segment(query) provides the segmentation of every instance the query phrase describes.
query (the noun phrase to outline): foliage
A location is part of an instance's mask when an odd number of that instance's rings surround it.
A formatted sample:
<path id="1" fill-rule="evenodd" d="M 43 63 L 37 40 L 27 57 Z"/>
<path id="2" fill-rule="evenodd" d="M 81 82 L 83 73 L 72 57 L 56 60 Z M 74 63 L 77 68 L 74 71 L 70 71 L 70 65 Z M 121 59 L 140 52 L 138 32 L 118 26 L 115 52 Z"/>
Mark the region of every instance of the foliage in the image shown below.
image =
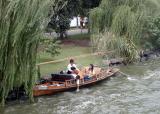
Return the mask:
<path id="1" fill-rule="evenodd" d="M 68 30 L 70 27 L 70 19 L 74 17 L 72 16 L 77 16 L 78 13 L 82 11 L 79 10 L 82 10 L 80 6 L 81 6 L 80 4 L 80 0 L 65 0 L 61 1 L 57 4 L 59 8 L 60 7 L 62 8 L 57 11 L 54 12 L 57 12 L 53 14 L 55 15 L 52 15 L 51 21 L 49 22 L 48 27 L 53 29 L 58 33 L 59 33 L 61 38 L 63 38 L 63 33 L 65 33 L 67 29 Z M 65 5 L 63 7 L 62 5 L 64 1 Z M 53 9 L 55 9 L 55 6 L 53 6 Z"/>
<path id="2" fill-rule="evenodd" d="M 30 100 L 33 100 L 33 97 L 32 88 L 34 84 L 36 76 L 36 58 L 37 50 L 42 31 L 47 20 L 46 19 L 47 15 L 46 15 L 49 10 L 49 6 L 51 2 L 50 0 L 14 0 L 8 1 L 4 0 L 0 0 L 0 62 L 0 102 L 3 106 L 5 102 L 5 98 L 7 97 L 9 91 L 13 89 L 13 87 L 19 87 L 22 85 L 24 85 L 26 91 L 29 96 Z"/>
<path id="3" fill-rule="evenodd" d="M 146 25 L 144 29 L 145 33 L 144 32 L 145 36 L 144 34 L 143 38 L 142 42 L 145 38 L 146 42 L 144 44 L 144 48 L 149 49 L 159 49 L 160 47 L 160 16 L 155 16 L 157 17 L 152 18 L 154 17 L 149 17 L 147 21 Z"/>
<path id="4" fill-rule="evenodd" d="M 82 0 L 82 7 L 88 9 L 96 7 L 98 7 L 101 1 L 102 0 Z"/>
<path id="5" fill-rule="evenodd" d="M 59 14 L 57 15 L 52 16 L 51 20 L 48 25 L 48 27 L 54 29 L 56 33 L 61 34 L 62 34 L 61 38 L 63 38 L 63 33 L 65 33 L 67 29 L 68 30 L 70 27 L 70 17 L 69 19 L 68 15 Z"/>
<path id="6" fill-rule="evenodd" d="M 63 1 L 59 1 L 54 7 L 53 5 L 53 9 L 55 9 L 55 6 L 61 7 L 61 9 L 53 11 L 57 13 L 54 13 L 54 16 L 53 14 L 50 22 L 49 21 L 48 27 L 54 29 L 56 32 L 57 34 L 58 32 L 63 39 L 63 35 L 70 27 L 70 20 L 75 16 L 79 16 L 77 15 L 84 16 L 88 16 L 89 9 L 95 7 L 97 7 L 99 4 L 101 0 L 63 0 Z M 62 6 L 63 2 L 66 4 Z"/>
<path id="7" fill-rule="evenodd" d="M 93 34 L 92 37 L 92 43 L 93 43 L 97 44 L 93 46 L 95 46 L 94 48 L 94 52 L 95 50 L 98 51 L 110 51 L 114 50 L 112 54 L 113 57 L 118 57 L 116 56 L 124 57 L 124 60 L 129 63 L 133 61 L 135 58 L 131 55 L 138 55 L 138 53 L 136 49 L 137 48 L 133 43 L 132 41 L 127 39 L 126 37 L 122 37 L 118 38 L 113 33 L 106 31 L 104 33 L 96 34 L 98 35 Z"/>
<path id="8" fill-rule="evenodd" d="M 61 42 L 56 39 L 50 38 L 44 38 L 40 40 L 41 45 L 44 45 L 45 47 L 44 51 L 47 53 L 48 53 L 53 57 L 61 53 L 59 52 L 60 46 L 59 45 L 60 43 Z"/>
<path id="9" fill-rule="evenodd" d="M 91 31 L 93 35 L 91 39 L 94 47 L 102 47 L 101 43 L 105 44 L 105 49 L 114 49 L 116 53 L 117 53 L 122 57 L 126 58 L 126 61 L 129 62 L 135 60 L 138 55 L 138 50 L 141 46 L 140 42 L 143 34 L 143 28 L 145 24 L 146 20 L 146 18 L 150 15 L 154 16 L 152 12 L 156 12 L 159 8 L 159 5 L 155 4 L 156 0 L 153 1 L 149 0 L 102 0 L 102 1 L 99 7 L 94 9 L 90 12 Z M 99 34 L 101 35 L 96 35 Z"/>

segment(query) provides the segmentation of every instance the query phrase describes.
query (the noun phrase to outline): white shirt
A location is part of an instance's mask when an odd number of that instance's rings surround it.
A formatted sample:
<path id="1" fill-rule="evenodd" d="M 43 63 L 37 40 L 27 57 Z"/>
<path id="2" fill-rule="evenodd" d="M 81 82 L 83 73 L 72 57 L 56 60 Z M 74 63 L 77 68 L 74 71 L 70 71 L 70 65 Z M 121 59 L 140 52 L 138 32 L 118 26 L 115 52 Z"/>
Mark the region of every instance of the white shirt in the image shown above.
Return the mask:
<path id="1" fill-rule="evenodd" d="M 77 66 L 74 64 L 68 64 L 67 69 L 68 71 L 72 71 L 71 68 L 71 67 L 75 67 L 77 70 Z"/>

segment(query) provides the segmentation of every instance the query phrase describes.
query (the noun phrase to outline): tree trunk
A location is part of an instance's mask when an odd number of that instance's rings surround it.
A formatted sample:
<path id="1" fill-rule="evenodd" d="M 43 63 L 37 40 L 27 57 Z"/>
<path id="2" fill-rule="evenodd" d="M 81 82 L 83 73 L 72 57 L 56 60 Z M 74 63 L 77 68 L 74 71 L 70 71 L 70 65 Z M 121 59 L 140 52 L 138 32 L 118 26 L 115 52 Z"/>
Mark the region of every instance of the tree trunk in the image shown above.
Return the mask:
<path id="1" fill-rule="evenodd" d="M 60 32 L 60 39 L 64 39 L 63 32 Z"/>

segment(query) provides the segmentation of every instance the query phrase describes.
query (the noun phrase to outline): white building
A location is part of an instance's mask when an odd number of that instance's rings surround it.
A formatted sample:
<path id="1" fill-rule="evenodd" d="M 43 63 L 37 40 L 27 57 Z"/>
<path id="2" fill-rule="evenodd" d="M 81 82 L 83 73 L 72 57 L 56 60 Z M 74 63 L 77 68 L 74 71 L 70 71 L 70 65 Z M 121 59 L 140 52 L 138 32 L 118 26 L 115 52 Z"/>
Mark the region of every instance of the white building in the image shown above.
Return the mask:
<path id="1" fill-rule="evenodd" d="M 73 17 L 75 18 L 71 19 L 70 27 L 78 27 L 76 26 L 80 27 L 80 17 Z M 84 17 L 84 27 L 85 25 L 86 20 L 88 23 L 88 18 L 86 17 Z M 78 21 L 78 22 L 77 23 L 77 21 Z M 77 26 L 77 24 L 78 24 L 78 25 Z"/>
<path id="2" fill-rule="evenodd" d="M 75 18 L 71 19 L 70 27 L 77 27 L 77 20 L 78 22 L 78 28 L 80 25 L 80 17 L 73 17 Z"/>

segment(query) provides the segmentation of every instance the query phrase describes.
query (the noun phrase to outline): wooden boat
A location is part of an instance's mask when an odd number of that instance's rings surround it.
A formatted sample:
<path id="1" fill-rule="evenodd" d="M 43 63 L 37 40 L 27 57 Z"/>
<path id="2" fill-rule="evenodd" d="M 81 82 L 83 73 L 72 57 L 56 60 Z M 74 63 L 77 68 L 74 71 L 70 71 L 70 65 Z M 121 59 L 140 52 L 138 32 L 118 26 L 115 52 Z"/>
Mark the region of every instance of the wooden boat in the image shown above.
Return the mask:
<path id="1" fill-rule="evenodd" d="M 77 84 L 75 79 L 71 79 L 62 81 L 56 80 L 56 81 L 51 79 L 47 79 L 48 81 L 42 84 L 37 84 L 33 89 L 33 95 L 35 96 L 50 95 L 60 92 L 67 91 L 73 89 L 77 89 Z M 89 79 L 90 80 L 85 80 L 84 78 L 79 80 L 79 86 L 80 88 L 83 87 L 94 84 L 96 83 L 104 80 L 115 75 L 119 70 L 120 69 L 114 68 L 107 70 L 103 70 L 100 68 L 96 68 L 96 74 Z M 63 74 L 58 74 L 59 76 L 61 75 L 65 75 Z"/>

